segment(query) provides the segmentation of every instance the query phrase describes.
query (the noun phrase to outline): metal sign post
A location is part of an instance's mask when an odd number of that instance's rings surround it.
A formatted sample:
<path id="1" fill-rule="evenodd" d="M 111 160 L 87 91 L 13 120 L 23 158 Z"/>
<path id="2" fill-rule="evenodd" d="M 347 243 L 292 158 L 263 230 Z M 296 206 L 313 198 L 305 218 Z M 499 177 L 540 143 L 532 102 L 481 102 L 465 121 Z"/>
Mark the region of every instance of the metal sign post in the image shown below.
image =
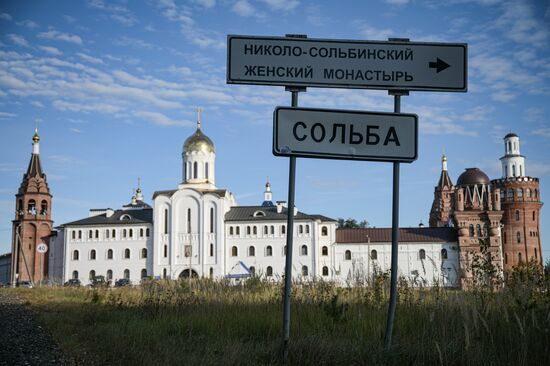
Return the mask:
<path id="1" fill-rule="evenodd" d="M 37 245 L 36 250 L 39 254 L 40 255 L 39 262 L 40 279 L 39 286 L 43 285 L 42 284 L 43 278 L 43 270 L 42 266 L 44 254 L 45 253 L 48 251 L 48 247 L 47 244 L 43 243 L 41 243 Z"/>

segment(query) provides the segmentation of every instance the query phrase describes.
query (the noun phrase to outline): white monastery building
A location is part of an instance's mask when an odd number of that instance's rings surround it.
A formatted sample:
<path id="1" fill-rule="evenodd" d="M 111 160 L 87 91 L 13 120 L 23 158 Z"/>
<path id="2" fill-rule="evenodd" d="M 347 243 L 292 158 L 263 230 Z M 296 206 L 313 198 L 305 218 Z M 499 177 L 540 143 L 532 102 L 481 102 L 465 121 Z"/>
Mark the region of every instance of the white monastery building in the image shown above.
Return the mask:
<path id="1" fill-rule="evenodd" d="M 214 278 L 256 276 L 275 281 L 283 277 L 285 267 L 287 220 L 288 209 L 283 201 L 273 202 L 270 183 L 266 182 L 263 201 L 259 206 L 239 206 L 234 195 L 229 190 L 217 187 L 215 177 L 215 145 L 201 130 L 200 115 L 196 131 L 184 142 L 182 156 L 182 182 L 173 189 L 153 192 L 153 208 L 145 202 L 139 185 L 131 202 L 120 209 L 91 209 L 89 217 L 58 226 L 50 238 L 49 278 L 64 282 L 72 278 L 78 278 L 87 285 L 94 276 L 102 275 L 111 280 L 127 278 L 136 285 L 144 277 L 167 278 L 182 278 L 190 276 Z M 294 209 L 293 276 L 305 280 L 324 279 L 351 285 L 367 282 L 373 275 L 390 269 L 391 229 L 337 229 L 337 221 L 328 217 L 300 212 Z M 445 286 L 456 286 L 459 270 L 456 230 L 450 227 L 401 229 L 399 274 L 419 285 L 430 285 L 436 282 Z"/>

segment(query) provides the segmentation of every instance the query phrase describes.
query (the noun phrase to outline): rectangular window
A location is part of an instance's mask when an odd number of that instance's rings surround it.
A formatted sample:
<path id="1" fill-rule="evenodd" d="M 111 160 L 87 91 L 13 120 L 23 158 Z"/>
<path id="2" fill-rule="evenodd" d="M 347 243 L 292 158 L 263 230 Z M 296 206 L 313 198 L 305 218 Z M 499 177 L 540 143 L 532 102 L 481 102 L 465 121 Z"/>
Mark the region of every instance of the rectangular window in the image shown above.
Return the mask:
<path id="1" fill-rule="evenodd" d="M 164 212 L 164 234 L 168 234 L 168 209 L 165 209 Z"/>

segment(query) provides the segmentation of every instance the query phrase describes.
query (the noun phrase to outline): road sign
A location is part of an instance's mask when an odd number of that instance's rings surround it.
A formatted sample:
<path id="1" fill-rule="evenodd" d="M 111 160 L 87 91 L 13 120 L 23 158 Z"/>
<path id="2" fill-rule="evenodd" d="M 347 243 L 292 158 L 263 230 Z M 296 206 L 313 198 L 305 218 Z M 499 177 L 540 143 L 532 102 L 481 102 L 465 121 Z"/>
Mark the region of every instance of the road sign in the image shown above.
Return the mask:
<path id="1" fill-rule="evenodd" d="M 228 48 L 227 83 L 313 87 L 358 88 L 394 90 L 447 91 L 467 92 L 467 45 L 459 43 L 434 43 L 395 41 L 369 41 L 335 40 L 281 37 L 265 37 L 228 35 Z"/>
<path id="2" fill-rule="evenodd" d="M 43 243 L 41 243 L 37 245 L 36 250 L 38 253 L 42 253 L 42 254 L 47 252 L 48 251 L 48 247 L 47 244 Z"/>
<path id="3" fill-rule="evenodd" d="M 418 121 L 417 115 L 411 114 L 357 111 L 349 110 L 335 110 L 308 108 L 276 107 L 274 114 L 273 154 L 277 156 L 297 156 L 301 157 L 398 162 L 411 162 L 417 159 Z"/>

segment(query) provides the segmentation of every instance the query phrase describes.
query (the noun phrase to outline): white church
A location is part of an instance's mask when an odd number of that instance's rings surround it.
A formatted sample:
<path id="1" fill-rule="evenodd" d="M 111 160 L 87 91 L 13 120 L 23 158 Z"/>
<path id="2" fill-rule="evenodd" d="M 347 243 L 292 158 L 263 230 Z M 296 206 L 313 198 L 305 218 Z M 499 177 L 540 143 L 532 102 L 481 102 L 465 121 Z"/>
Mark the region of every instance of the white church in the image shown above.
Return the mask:
<path id="1" fill-rule="evenodd" d="M 130 203 L 119 209 L 91 209 L 88 217 L 58 226 L 50 239 L 49 264 L 49 279 L 66 282 L 70 278 L 77 278 L 87 285 L 94 276 L 102 275 L 111 280 L 126 278 L 138 285 L 143 278 L 163 278 L 206 277 L 214 279 L 260 276 L 265 279 L 276 281 L 283 277 L 286 256 L 287 208 L 284 201 L 273 202 L 270 183 L 266 182 L 263 202 L 256 206 L 239 206 L 235 197 L 229 190 L 216 186 L 215 145 L 202 131 L 199 118 L 196 131 L 184 141 L 182 156 L 182 182 L 172 189 L 154 192 L 152 207 L 146 203 L 139 185 Z M 391 247 L 391 229 L 337 229 L 337 220 L 322 215 L 308 214 L 294 210 L 293 276 L 306 281 L 322 279 L 350 285 L 366 281 L 375 273 L 390 269 Z M 436 283 L 445 286 L 456 286 L 458 275 L 458 251 L 456 231 L 451 228 L 400 228 L 399 259 L 399 273 L 417 284 L 430 285 Z"/>

